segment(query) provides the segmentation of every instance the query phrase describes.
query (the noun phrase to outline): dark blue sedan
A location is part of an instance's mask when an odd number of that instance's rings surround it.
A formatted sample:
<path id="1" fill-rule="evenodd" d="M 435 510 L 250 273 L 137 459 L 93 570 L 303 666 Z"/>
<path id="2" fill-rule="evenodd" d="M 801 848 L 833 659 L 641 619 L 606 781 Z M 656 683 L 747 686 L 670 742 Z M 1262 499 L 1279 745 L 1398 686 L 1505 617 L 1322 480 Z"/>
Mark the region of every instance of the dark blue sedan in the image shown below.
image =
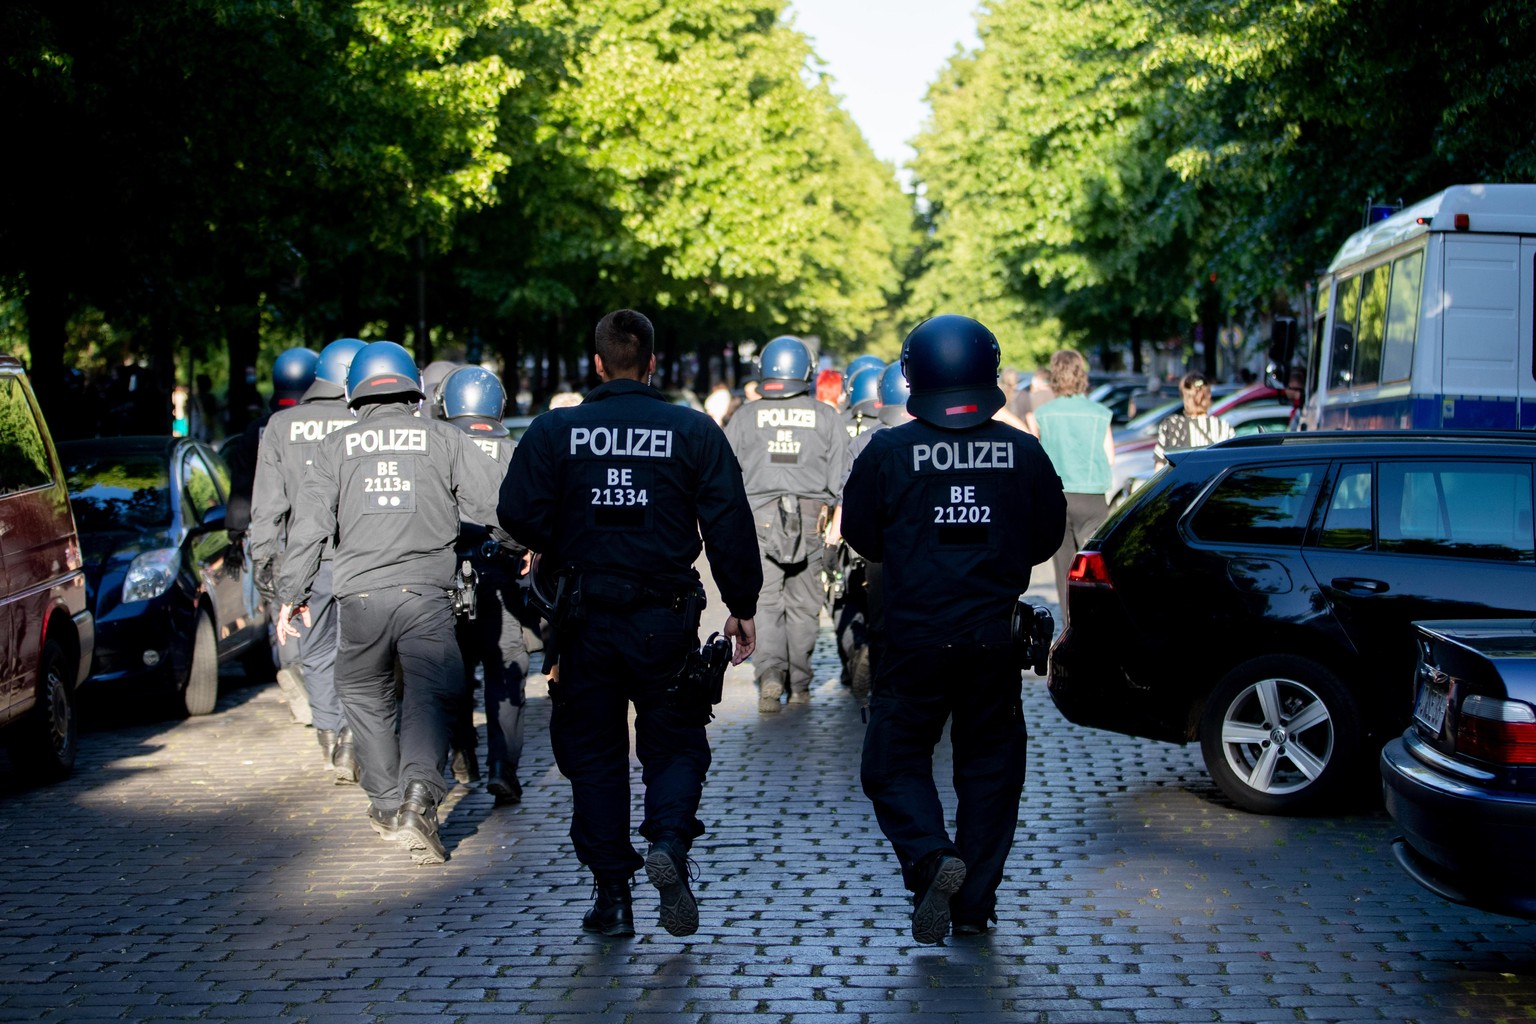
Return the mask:
<path id="1" fill-rule="evenodd" d="M 1536 620 L 1512 619 L 1416 622 L 1419 654 L 1412 725 L 1383 749 L 1380 764 L 1386 808 L 1403 834 L 1392 847 L 1397 860 L 1417 882 L 1447 900 L 1521 918 L 1536 919 Z"/>
<path id="2" fill-rule="evenodd" d="M 219 455 L 206 445 L 172 436 L 93 438 L 58 445 L 86 565 L 88 597 L 98 628 L 90 684 L 150 683 L 172 697 L 179 709 L 196 716 L 214 710 L 220 661 L 248 654 L 254 659 L 268 659 L 265 608 L 252 607 L 242 587 L 243 556 L 239 539 L 224 528 L 230 474 Z"/>

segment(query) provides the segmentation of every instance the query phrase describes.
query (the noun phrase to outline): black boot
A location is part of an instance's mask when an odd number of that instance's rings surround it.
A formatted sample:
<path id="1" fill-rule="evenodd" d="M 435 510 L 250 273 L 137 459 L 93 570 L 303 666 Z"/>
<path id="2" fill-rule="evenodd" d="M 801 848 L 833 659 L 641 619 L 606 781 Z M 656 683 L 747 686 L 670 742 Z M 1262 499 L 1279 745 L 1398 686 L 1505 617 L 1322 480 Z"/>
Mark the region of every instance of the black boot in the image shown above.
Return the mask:
<path id="1" fill-rule="evenodd" d="M 595 904 L 583 917 L 582 930 L 610 937 L 632 937 L 635 933 L 632 910 L 632 901 L 629 880 L 594 882 Z"/>
<path id="2" fill-rule="evenodd" d="M 500 762 L 494 762 L 490 765 L 486 788 L 495 798 L 495 804 L 499 806 L 521 803 L 522 790 L 516 775 L 515 766 L 510 767 Z"/>
<path id="3" fill-rule="evenodd" d="M 681 937 L 693 934 L 698 929 L 698 914 L 696 902 L 689 887 L 690 876 L 686 847 L 675 835 L 668 833 L 660 836 L 650 847 L 645 863 L 648 879 L 658 889 L 660 898 L 660 923 L 670 934 Z"/>
<path id="4" fill-rule="evenodd" d="M 451 753 L 451 770 L 454 778 L 458 783 L 468 784 L 480 781 L 481 777 L 477 755 L 473 748 L 454 749 Z"/>
<path id="5" fill-rule="evenodd" d="M 943 852 L 930 857 L 921 872 L 927 879 L 922 891 L 914 895 L 911 933 L 915 941 L 925 944 L 939 944 L 950 930 L 951 916 L 950 899 L 964 883 L 967 867 L 959 857 Z"/>
<path id="6" fill-rule="evenodd" d="M 350 726 L 343 726 L 338 734 L 331 761 L 335 773 L 334 778 L 335 784 L 342 785 L 356 784 L 358 780 L 358 767 Z"/>
<path id="7" fill-rule="evenodd" d="M 337 743 L 337 730 L 316 729 L 316 736 L 323 753 L 326 764 L 330 765 L 334 763 L 334 754 Z"/>
<path id="8" fill-rule="evenodd" d="M 422 781 L 413 781 L 406 786 L 403 800 L 398 813 L 398 836 L 412 852 L 413 860 L 419 864 L 434 864 L 443 863 L 449 858 L 439 838 L 436 810 L 436 800 L 428 784 Z"/>

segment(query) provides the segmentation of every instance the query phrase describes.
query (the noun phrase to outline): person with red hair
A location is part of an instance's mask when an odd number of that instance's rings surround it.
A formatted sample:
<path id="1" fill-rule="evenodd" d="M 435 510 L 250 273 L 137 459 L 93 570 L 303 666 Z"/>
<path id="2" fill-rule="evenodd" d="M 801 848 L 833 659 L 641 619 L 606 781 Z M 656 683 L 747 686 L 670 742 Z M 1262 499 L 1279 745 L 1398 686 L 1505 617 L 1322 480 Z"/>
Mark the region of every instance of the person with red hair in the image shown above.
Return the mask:
<path id="1" fill-rule="evenodd" d="M 817 399 L 836 408 L 841 402 L 843 377 L 839 371 L 828 368 L 820 371 L 817 375 L 815 389 Z"/>

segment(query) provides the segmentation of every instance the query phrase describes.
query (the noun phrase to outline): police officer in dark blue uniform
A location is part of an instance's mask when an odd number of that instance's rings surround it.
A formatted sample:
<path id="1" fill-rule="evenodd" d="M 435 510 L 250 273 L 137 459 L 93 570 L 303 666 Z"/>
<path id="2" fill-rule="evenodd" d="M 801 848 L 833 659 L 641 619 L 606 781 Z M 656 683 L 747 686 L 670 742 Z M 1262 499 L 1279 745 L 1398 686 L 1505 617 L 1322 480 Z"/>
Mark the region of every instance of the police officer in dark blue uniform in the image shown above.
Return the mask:
<path id="1" fill-rule="evenodd" d="M 628 309 L 611 312 L 597 324 L 595 368 L 603 382 L 578 406 L 549 411 L 534 420 L 517 447 L 499 505 L 502 524 L 553 569 L 559 680 L 551 678 L 551 738 L 558 767 L 571 782 L 573 799 L 571 837 L 579 858 L 595 875 L 596 903 L 583 919 L 583 929 L 615 937 L 634 934 L 629 880 L 642 865 L 660 896 L 660 924 L 673 935 L 690 935 L 698 926 L 698 910 L 689 886 L 688 850 L 705 829 L 697 814 L 711 754 L 705 731 L 712 698 L 679 683 L 688 653 L 695 649 L 704 593 L 694 566 L 702 544 L 728 613 L 722 631 L 734 639 L 736 664 L 751 654 L 755 636 L 753 619 L 761 580 L 753 524 L 738 465 L 720 430 L 707 415 L 671 404 L 647 383 L 655 367 L 653 327 L 644 315 Z M 638 830 L 651 844 L 643 859 L 630 841 L 628 703 L 635 704 L 636 753 L 643 767 L 645 817 Z"/>
<path id="2" fill-rule="evenodd" d="M 498 805 L 519 803 L 523 792 L 517 775 L 524 739 L 525 685 L 530 660 L 523 641 L 522 624 L 513 612 L 519 602 L 518 580 L 522 550 L 494 543 L 478 524 L 467 524 L 458 547 L 459 562 L 469 561 L 476 580 L 472 618 L 467 609 L 457 620 L 457 637 L 465 669 L 466 692 L 474 693 L 473 667 L 482 667 L 487 731 L 488 772 L 486 786 Z M 516 446 L 502 420 L 507 394 L 497 375 L 479 366 L 466 366 L 452 370 L 441 380 L 435 403 L 435 415 L 465 432 L 505 478 Z M 473 731 L 470 727 L 468 754 L 473 754 Z M 465 751 L 462 740 L 454 745 Z"/>
<path id="3" fill-rule="evenodd" d="M 333 584 L 341 623 L 334 684 L 354 736 L 361 785 L 370 798 L 370 822 L 381 835 L 403 841 L 418 863 L 441 863 L 448 857 L 438 834 L 436 807 L 445 790 L 440 768 L 447 754 L 450 729 L 464 701 L 462 664 L 453 632 L 452 580 L 461 521 L 494 524 L 498 473 L 466 435 L 448 424 L 414 415 L 422 392 L 414 363 L 407 351 L 393 342 L 374 342 L 357 352 L 348 371 L 348 402 L 358 420 L 331 433 L 320 442 L 297 499 L 288 550 L 278 579 L 280 637 L 297 635 L 292 616 L 305 608 L 328 539 L 334 537 Z M 404 672 L 403 696 L 396 698 L 396 658 Z"/>
<path id="4" fill-rule="evenodd" d="M 761 355 L 761 400 L 743 406 L 726 424 L 725 433 L 741 467 L 747 495 L 754 512 L 764 580 L 760 602 L 759 633 L 754 672 L 759 691 L 759 712 L 776 713 L 787 690 L 789 703 L 808 703 L 812 680 L 811 659 L 825 596 L 820 574 L 824 561 L 824 537 L 846 463 L 847 437 L 838 422 L 836 410 L 807 393 L 815 370 L 809 349 L 797 338 L 783 335 L 767 343 Z"/>
<path id="5" fill-rule="evenodd" d="M 1050 558 L 1064 528 L 1065 503 L 1060 480 L 1036 438 L 990 418 L 1005 401 L 997 385 L 1000 351 L 992 332 L 966 316 L 942 315 L 922 322 L 905 339 L 901 362 L 912 392 L 906 405 L 916 421 L 876 432 L 856 460 L 843 491 L 843 535 L 864 557 L 883 562 L 887 643 L 876 674 L 860 774 L 882 830 L 895 848 L 906 886 L 915 895 L 911 934 L 919 943 L 939 943 L 954 920 L 956 934 L 984 933 L 995 918 L 995 900 L 1014 832 L 1025 773 L 1026 728 L 1020 704 L 1022 659 L 1010 636 L 1013 611 L 1035 565 Z M 951 841 L 933 777 L 931 753 L 951 715 L 957 829 Z"/>
<path id="6" fill-rule="evenodd" d="M 270 603 L 276 604 L 275 573 L 286 547 L 294 510 L 293 505 L 320 440 L 336 429 L 355 421 L 345 399 L 346 374 L 353 357 L 366 343 L 349 337 L 331 342 L 320 352 L 312 382 L 297 405 L 274 411 L 261 440 L 252 499 L 250 544 L 255 584 Z M 319 570 L 312 584 L 308 606 L 312 626 L 305 631 L 299 644 L 303 687 L 322 754 L 338 785 L 356 783 L 357 770 L 352 739 L 333 685 L 338 626 L 331 586 L 331 545 L 326 542 Z"/>

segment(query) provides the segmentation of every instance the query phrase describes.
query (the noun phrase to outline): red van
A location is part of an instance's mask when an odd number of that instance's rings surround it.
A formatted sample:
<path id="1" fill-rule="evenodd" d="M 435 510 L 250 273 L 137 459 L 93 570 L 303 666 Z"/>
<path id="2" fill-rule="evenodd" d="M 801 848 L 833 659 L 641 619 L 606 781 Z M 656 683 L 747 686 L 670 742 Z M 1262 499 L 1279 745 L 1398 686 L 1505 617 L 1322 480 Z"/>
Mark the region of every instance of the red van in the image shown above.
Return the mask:
<path id="1" fill-rule="evenodd" d="M 75 692 L 89 670 L 94 643 L 94 621 L 87 607 L 83 563 L 64 477 L 47 428 L 20 362 L 10 356 L 0 356 L 0 725 L 17 772 L 41 778 L 63 777 L 73 769 L 77 746 Z"/>

